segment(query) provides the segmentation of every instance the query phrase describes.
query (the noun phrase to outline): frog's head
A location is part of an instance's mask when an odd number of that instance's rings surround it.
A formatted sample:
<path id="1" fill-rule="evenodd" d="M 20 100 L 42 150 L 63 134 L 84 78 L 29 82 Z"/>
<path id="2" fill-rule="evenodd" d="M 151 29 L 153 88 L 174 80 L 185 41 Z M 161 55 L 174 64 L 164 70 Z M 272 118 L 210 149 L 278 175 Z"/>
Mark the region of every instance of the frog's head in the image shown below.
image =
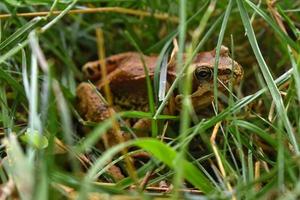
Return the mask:
<path id="1" fill-rule="evenodd" d="M 214 68 L 216 56 L 216 50 L 212 50 L 207 52 L 199 53 L 191 65 L 188 71 L 193 74 L 193 86 L 191 96 L 192 103 L 194 107 L 194 109 L 198 110 L 206 107 L 213 100 L 214 86 L 213 80 Z M 218 67 L 217 78 L 217 87 L 219 91 L 224 91 L 226 86 L 230 83 L 235 84 L 239 83 L 243 76 L 243 70 L 240 64 L 239 64 L 230 57 L 229 56 L 229 51 L 227 47 L 221 45 L 220 54 Z M 175 100 L 177 105 L 181 102 L 182 97 L 181 95 L 177 95 Z"/>

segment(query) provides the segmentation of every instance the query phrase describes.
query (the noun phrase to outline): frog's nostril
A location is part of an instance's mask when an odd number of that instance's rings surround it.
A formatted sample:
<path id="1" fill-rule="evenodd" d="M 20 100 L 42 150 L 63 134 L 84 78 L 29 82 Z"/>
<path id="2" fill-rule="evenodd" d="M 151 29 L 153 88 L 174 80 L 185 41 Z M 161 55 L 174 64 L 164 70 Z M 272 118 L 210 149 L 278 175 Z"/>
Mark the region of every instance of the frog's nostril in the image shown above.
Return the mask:
<path id="1" fill-rule="evenodd" d="M 241 79 L 243 76 L 243 71 L 242 67 L 238 64 L 236 65 L 235 66 L 233 72 L 234 72 L 233 75 L 235 79 Z"/>
<path id="2" fill-rule="evenodd" d="M 175 101 L 176 105 L 181 105 L 182 101 L 182 95 L 178 95 L 175 97 Z"/>
<path id="3" fill-rule="evenodd" d="M 87 66 L 86 69 L 87 75 L 91 77 L 92 76 L 96 73 L 95 72 L 93 68 L 89 66 Z"/>

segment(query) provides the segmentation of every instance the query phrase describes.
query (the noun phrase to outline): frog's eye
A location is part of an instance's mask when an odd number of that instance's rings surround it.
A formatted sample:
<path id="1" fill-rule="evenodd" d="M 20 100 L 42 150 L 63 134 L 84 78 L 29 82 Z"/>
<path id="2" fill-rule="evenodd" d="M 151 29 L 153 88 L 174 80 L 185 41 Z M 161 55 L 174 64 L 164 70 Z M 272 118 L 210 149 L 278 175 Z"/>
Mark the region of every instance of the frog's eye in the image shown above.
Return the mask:
<path id="1" fill-rule="evenodd" d="M 195 78 L 200 81 L 203 80 L 209 80 L 211 79 L 213 74 L 212 75 L 212 71 L 211 69 L 207 67 L 203 68 L 199 68 L 199 67 L 195 69 L 194 74 Z"/>

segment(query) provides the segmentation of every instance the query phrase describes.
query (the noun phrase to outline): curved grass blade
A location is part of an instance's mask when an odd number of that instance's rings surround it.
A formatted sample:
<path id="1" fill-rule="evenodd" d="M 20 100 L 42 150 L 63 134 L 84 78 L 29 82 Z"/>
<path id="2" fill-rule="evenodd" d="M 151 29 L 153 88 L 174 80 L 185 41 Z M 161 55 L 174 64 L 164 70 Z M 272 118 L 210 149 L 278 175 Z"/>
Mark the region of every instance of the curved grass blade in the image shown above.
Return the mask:
<path id="1" fill-rule="evenodd" d="M 10 50 L 3 55 L 0 56 L 0 64 L 7 60 L 7 59 L 11 57 L 21 50 L 22 49 L 29 43 L 28 39 L 27 39 L 21 43 Z"/>
<path id="2" fill-rule="evenodd" d="M 167 41 L 159 55 L 158 60 L 156 64 L 154 75 L 154 88 L 156 96 L 156 98 L 158 101 L 162 101 L 165 97 L 165 93 L 167 84 L 167 76 L 168 60 L 170 53 L 172 50 L 172 41 L 174 37 L 173 37 L 168 41 Z"/>
<path id="3" fill-rule="evenodd" d="M 4 41 L 0 43 L 0 50 L 4 49 L 6 47 L 15 41 L 26 33 L 34 28 L 43 18 L 39 17 L 36 17 L 24 25 L 11 35 L 5 40 Z"/>
<path id="4" fill-rule="evenodd" d="M 113 123 L 114 119 L 115 121 L 115 116 L 112 116 L 112 117 L 106 120 L 101 123 L 98 124 L 88 135 L 85 139 L 76 149 L 77 151 L 81 153 L 81 152 L 85 152 L 89 149 L 95 144 L 96 144 L 101 136 L 106 133 L 106 131 L 110 129 L 112 127 Z"/>
<path id="5" fill-rule="evenodd" d="M 23 88 L 19 83 L 19 82 L 14 79 L 10 74 L 5 71 L 0 67 L 0 79 L 1 79 L 7 82 L 9 86 L 13 88 L 20 96 L 21 99 L 24 103 L 26 100 L 26 95 Z"/>
<path id="6" fill-rule="evenodd" d="M 105 166 L 113 157 L 115 155 L 120 152 L 124 149 L 129 147 L 131 143 L 127 142 L 116 145 L 110 148 L 99 158 L 94 162 L 94 164 L 88 171 L 82 182 L 82 183 L 79 194 L 77 199 L 80 200 L 88 199 L 87 198 L 87 196 L 91 189 L 91 182 L 97 178 L 97 175 L 100 170 L 105 167 Z"/>
<path id="7" fill-rule="evenodd" d="M 72 9 L 78 1 L 79 0 L 72 0 L 72 1 L 61 13 L 48 23 L 41 28 L 41 32 L 44 32 L 50 28 L 56 23 L 63 17 L 68 13 L 68 11 Z"/>
<path id="8" fill-rule="evenodd" d="M 152 119 L 152 113 L 148 112 L 136 111 L 127 111 L 123 112 L 121 112 L 118 114 L 122 117 L 133 118 L 143 118 Z M 166 115 L 160 115 L 156 118 L 162 120 L 177 120 L 179 119 L 178 116 Z"/>
<path id="9" fill-rule="evenodd" d="M 236 126 L 242 127 L 249 130 L 254 133 L 256 134 L 263 139 L 268 143 L 274 147 L 278 146 L 276 140 L 271 137 L 270 134 L 265 131 L 259 127 L 252 123 L 242 120 L 235 120 L 234 122 Z"/>
<path id="10" fill-rule="evenodd" d="M 253 4 L 252 2 L 246 1 L 251 7 L 253 9 L 269 24 L 270 24 L 273 29 L 278 34 L 281 39 L 281 41 L 284 41 L 288 43 L 287 50 L 291 63 L 294 69 L 294 77 L 296 88 L 295 87 L 297 94 L 299 102 L 300 100 L 300 77 L 299 70 L 296 63 L 295 58 L 291 55 L 293 55 L 292 51 L 289 46 L 289 45 L 295 49 L 299 52 L 300 52 L 300 47 L 299 43 L 296 42 L 291 39 L 287 34 L 283 32 L 283 30 L 279 27 L 277 25 L 267 14 L 263 12 L 263 10 Z M 296 36 L 300 33 L 292 22 L 290 18 L 284 13 L 280 6 L 278 6 L 278 11 L 279 9 L 280 14 L 285 20 L 288 24 L 290 28 Z"/>
<path id="11" fill-rule="evenodd" d="M 178 163 L 175 162 L 177 156 L 178 158 L 178 152 L 177 152 L 169 146 L 166 144 L 158 140 L 152 139 L 141 139 L 143 140 L 138 140 L 134 141 L 134 145 L 138 146 L 147 151 L 151 153 L 156 158 L 173 169 L 177 168 Z M 184 159 L 182 160 L 181 161 L 183 166 L 182 171 L 183 169 L 183 177 L 186 179 L 196 187 L 205 193 L 209 193 L 213 191 L 214 187 L 207 177 L 194 165 L 188 161 Z"/>
<path id="12" fill-rule="evenodd" d="M 75 189 L 79 190 L 82 184 L 82 180 L 77 177 L 79 176 L 72 176 L 68 174 L 59 171 L 55 171 L 51 173 L 51 178 L 54 183 L 58 183 L 59 184 L 68 186 Z M 92 184 L 91 185 L 91 192 L 107 193 L 112 194 L 121 194 L 125 192 L 114 185 L 103 184 L 96 182 Z"/>
<path id="13" fill-rule="evenodd" d="M 107 150 L 94 164 L 87 173 L 83 181 L 79 196 L 79 199 L 85 199 L 87 195 L 91 188 L 91 182 L 96 178 L 98 173 L 113 157 L 115 155 L 121 151 L 121 150 L 130 146 L 137 146 L 149 152 L 156 158 L 173 169 L 176 168 L 178 163 L 174 162 L 174 160 L 178 153 L 166 144 L 156 139 L 140 139 L 119 144 Z M 183 177 L 200 190 L 206 194 L 211 192 L 215 189 L 212 184 L 209 180 L 200 170 L 187 160 L 182 160 L 183 168 Z"/>
<path id="14" fill-rule="evenodd" d="M 293 48 L 299 52 L 300 52 L 300 47 L 299 43 L 298 43 L 294 41 L 284 33 L 270 17 L 260 8 L 250 1 L 248 0 L 243 1 L 245 2 L 267 22 L 278 35 L 281 39 L 281 41 L 283 41 L 287 43 Z"/>
<path id="15" fill-rule="evenodd" d="M 250 22 L 250 20 L 244 6 L 243 1 L 239 0 L 236 0 L 239 8 L 242 21 L 246 30 L 247 35 L 253 51 L 257 60 L 269 90 L 273 99 L 275 103 L 276 109 L 280 118 L 283 122 L 291 143 L 293 146 L 295 150 L 295 154 L 298 155 L 300 154 L 299 147 L 293 132 L 292 127 L 284 107 L 283 101 L 276 85 L 265 61 L 262 55 L 257 42 L 256 39 L 254 31 Z"/>
<path id="16" fill-rule="evenodd" d="M 139 111 L 125 111 L 127 112 L 123 112 L 117 113 L 106 120 L 96 125 L 96 127 L 86 136 L 84 141 L 76 148 L 78 152 L 83 153 L 81 152 L 85 152 L 89 149 L 95 144 L 96 144 L 103 134 L 112 127 L 112 122 L 117 119 L 125 117 L 126 118 L 141 118 L 152 119 L 152 114 Z M 159 118 L 157 119 L 166 120 L 178 120 L 178 116 L 161 115 L 157 117 Z"/>

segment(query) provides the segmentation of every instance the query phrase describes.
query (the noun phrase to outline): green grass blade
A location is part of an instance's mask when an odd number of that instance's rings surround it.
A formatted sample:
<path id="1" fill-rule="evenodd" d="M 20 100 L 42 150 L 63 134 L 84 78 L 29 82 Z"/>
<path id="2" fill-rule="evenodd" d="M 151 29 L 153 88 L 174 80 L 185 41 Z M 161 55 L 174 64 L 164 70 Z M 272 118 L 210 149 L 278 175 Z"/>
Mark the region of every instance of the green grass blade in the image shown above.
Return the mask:
<path id="1" fill-rule="evenodd" d="M 272 28 L 278 35 L 280 37 L 281 41 L 284 41 L 293 48 L 299 52 L 300 52 L 300 47 L 299 43 L 298 43 L 294 41 L 284 33 L 272 19 L 260 8 L 254 4 L 250 1 L 248 0 L 243 1 L 248 4 L 251 8 L 255 10 L 257 14 L 261 16 Z M 246 13 L 245 9 L 244 10 Z"/>
<path id="2" fill-rule="evenodd" d="M 179 42 L 178 46 L 179 48 L 176 57 L 176 70 L 178 73 L 183 65 L 184 67 L 184 55 L 185 49 L 186 27 L 186 0 L 179 0 L 179 27 L 178 25 L 179 32 Z M 190 93 L 190 89 L 191 83 L 188 78 L 183 78 L 179 83 L 179 90 L 183 95 L 182 108 L 180 114 L 180 130 L 179 134 L 184 136 L 181 137 L 185 139 L 184 133 L 186 133 L 186 129 L 190 126 L 190 118 L 188 110 L 189 104 L 188 94 Z M 173 198 L 178 200 L 179 196 L 179 189 L 182 185 L 182 181 L 184 174 L 185 166 L 181 161 L 185 159 L 185 151 L 188 145 L 182 145 L 179 149 L 179 153 L 172 155 L 168 151 L 169 156 L 173 156 L 173 162 L 179 163 L 175 169 L 175 173 L 174 177 L 172 181 L 174 187 Z M 182 72 L 186 74 L 188 67 Z M 161 151 L 164 152 L 166 151 Z"/>
<path id="3" fill-rule="evenodd" d="M 12 128 L 11 126 L 12 124 L 12 120 L 10 112 L 11 111 L 9 106 L 8 106 L 6 90 L 6 84 L 2 83 L 0 87 L 0 97 L 1 115 L 1 121 L 3 125 L 5 134 L 7 135 L 11 132 Z"/>
<path id="4" fill-rule="evenodd" d="M 127 112 L 123 112 L 117 113 L 106 120 L 96 125 L 92 131 L 86 136 L 84 141 L 80 144 L 76 148 L 79 154 L 87 151 L 89 149 L 95 144 L 96 144 L 103 134 L 112 127 L 112 125 L 113 121 L 121 117 L 124 118 L 141 118 L 152 119 L 152 114 L 138 111 L 125 111 Z M 159 117 L 158 115 L 158 119 L 164 120 L 168 119 L 169 120 L 178 120 L 178 117 L 165 115 L 160 115 Z"/>
<path id="5" fill-rule="evenodd" d="M 156 158 L 161 161 L 165 164 L 169 166 L 170 168 L 174 169 L 178 167 L 178 162 L 175 162 L 176 158 L 176 156 L 177 158 L 179 153 L 174 150 L 166 144 L 158 140 L 152 139 L 142 139 L 134 142 L 134 145 L 136 145 L 149 152 Z M 196 187 L 203 192 L 207 194 L 211 192 L 215 189 L 214 188 L 212 184 L 206 176 L 197 168 L 191 163 L 184 159 L 179 162 L 182 162 L 183 168 L 182 167 L 183 173 L 183 177 L 186 179 Z"/>
<path id="6" fill-rule="evenodd" d="M 143 118 L 152 119 L 152 113 L 148 112 L 134 111 L 123 111 L 125 112 L 121 112 L 118 114 L 122 117 L 133 118 Z M 168 115 L 158 115 L 157 119 L 162 120 L 177 120 L 179 119 L 178 116 Z"/>
<path id="7" fill-rule="evenodd" d="M 26 33 L 34 28 L 42 19 L 41 17 L 36 17 L 21 27 L 15 32 L 2 42 L 0 44 L 0 50 L 4 49 L 6 47 L 15 41 L 19 38 L 25 35 L 25 33 Z"/>
<path id="8" fill-rule="evenodd" d="M 255 133 L 259 136 L 265 141 L 271 145 L 276 148 L 277 142 L 277 141 L 270 136 L 271 135 L 259 127 L 252 123 L 242 120 L 236 120 L 235 119 L 234 124 L 240 127 L 246 128 L 247 129 L 253 133 Z"/>
<path id="9" fill-rule="evenodd" d="M 152 53 L 154 49 L 156 49 L 161 46 L 165 46 L 165 45 L 168 41 L 172 41 L 172 39 L 178 35 L 178 29 L 176 29 L 176 30 L 167 35 L 164 39 L 161 40 L 151 47 L 144 52 L 148 53 Z M 186 26 L 187 26 L 192 23 L 199 14 L 203 12 L 204 8 L 205 9 L 209 2 L 207 0 L 202 6 L 201 8 L 197 10 L 197 12 L 192 15 L 186 22 Z M 162 49 L 164 48 L 160 48 L 158 49 Z"/>
<path id="10" fill-rule="evenodd" d="M 286 43 L 295 49 L 299 52 L 300 52 L 300 47 L 299 43 L 296 42 L 291 39 L 288 35 L 284 33 L 276 23 L 261 9 L 257 6 L 256 6 L 251 2 L 247 0 L 246 2 L 269 24 L 278 35 L 281 39 L 281 41 L 288 42 Z M 292 55 L 293 55 L 292 51 L 289 46 L 287 46 L 287 50 L 292 66 L 294 69 L 294 78 L 296 86 L 296 90 L 298 97 L 299 102 L 300 100 L 300 77 L 299 70 L 297 67 L 296 61 Z M 291 28 L 291 29 L 296 36 L 299 32 L 290 19 L 282 10 L 280 6 L 279 7 L 279 11 Z"/>
<path id="11" fill-rule="evenodd" d="M 145 150 L 151 153 L 156 158 L 173 169 L 177 167 L 178 163 L 174 162 L 174 160 L 178 153 L 166 144 L 158 140 L 154 139 L 138 139 L 138 140 L 126 142 L 126 143 L 119 144 L 107 150 L 94 164 L 89 170 L 85 178 L 84 179 L 80 193 L 79 199 L 84 199 L 89 191 L 90 191 L 91 187 L 90 183 L 95 179 L 98 173 L 113 157 L 115 155 L 123 149 L 133 145 L 140 147 Z M 211 182 L 206 177 L 202 172 L 191 163 L 185 160 L 182 160 L 183 166 L 183 177 L 200 190 L 205 193 L 211 193 L 214 189 Z"/>
<path id="12" fill-rule="evenodd" d="M 30 88 L 28 79 L 27 66 L 26 53 L 24 49 L 21 50 L 22 54 L 22 76 L 24 88 L 27 99 L 28 99 L 30 94 L 29 95 Z"/>
<path id="13" fill-rule="evenodd" d="M 62 18 L 68 13 L 68 11 L 72 9 L 78 1 L 79 0 L 73 0 L 63 11 L 52 20 L 41 28 L 41 32 L 44 32 L 50 28 Z"/>
<path id="14" fill-rule="evenodd" d="M 223 21 L 221 27 L 221 28 L 218 39 L 216 50 L 216 54 L 214 66 L 213 80 L 214 88 L 214 95 L 215 109 L 217 113 L 218 111 L 218 82 L 217 78 L 218 72 L 218 67 L 220 56 L 220 51 L 224 36 L 228 21 L 231 11 L 233 2 L 234 1 L 230 0 L 228 5 L 227 6 Z"/>
<path id="15" fill-rule="evenodd" d="M 17 80 L 10 75 L 10 74 L 5 71 L 0 67 L 0 79 L 1 79 L 6 82 L 7 82 L 9 86 L 13 88 L 20 96 L 21 100 L 25 102 L 26 100 L 26 96 L 24 90 Z"/>
<path id="16" fill-rule="evenodd" d="M 275 103 L 278 114 L 283 122 L 291 143 L 293 146 L 295 150 L 295 154 L 298 155 L 300 154 L 298 145 L 292 129 L 292 127 L 284 107 L 283 101 L 280 94 L 278 89 L 273 79 L 266 63 L 262 55 L 257 42 L 256 39 L 255 34 L 252 27 L 247 13 L 244 6 L 243 2 L 240 0 L 235 0 L 237 1 L 243 23 L 246 30 L 247 36 L 251 45 L 253 51 L 258 62 L 260 68 L 262 72 L 267 85 L 270 92 Z"/>
<path id="17" fill-rule="evenodd" d="M 1 64 L 5 61 L 10 58 L 17 53 L 26 46 L 27 46 L 28 42 L 28 39 L 27 39 L 21 43 L 13 48 L 9 50 L 9 51 L 4 54 L 0 56 L 0 64 Z"/>

